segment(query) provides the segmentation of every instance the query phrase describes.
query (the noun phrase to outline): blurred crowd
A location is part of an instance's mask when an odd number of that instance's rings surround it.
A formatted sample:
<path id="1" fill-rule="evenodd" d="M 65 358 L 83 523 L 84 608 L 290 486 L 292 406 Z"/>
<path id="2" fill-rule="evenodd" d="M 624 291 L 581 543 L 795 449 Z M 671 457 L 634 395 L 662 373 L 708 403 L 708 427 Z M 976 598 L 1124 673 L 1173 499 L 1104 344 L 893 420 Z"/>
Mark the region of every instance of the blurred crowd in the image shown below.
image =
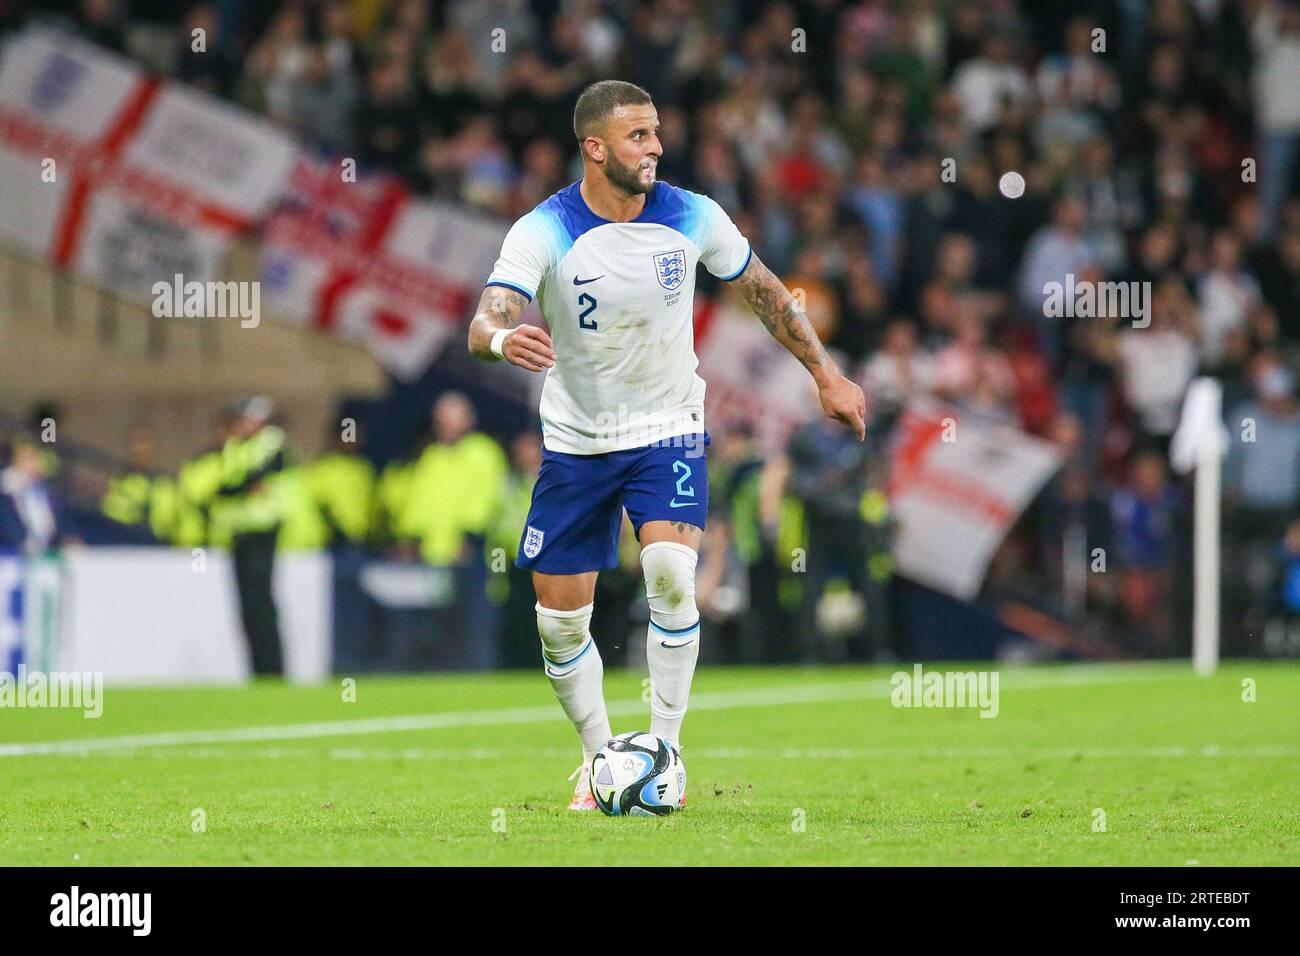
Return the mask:
<path id="1" fill-rule="evenodd" d="M 896 597 L 886 555 L 890 521 L 881 488 L 890 433 L 899 411 L 918 394 L 935 394 L 969 415 L 1014 424 L 1057 445 L 1066 463 L 993 560 L 985 594 L 1025 610 L 1016 620 L 1062 647 L 1103 646 L 1117 653 L 1175 653 L 1184 639 L 1191 488 L 1168 470 L 1168 447 L 1189 382 L 1200 373 L 1220 377 L 1230 444 L 1224 482 L 1225 641 L 1236 651 L 1257 650 L 1272 622 L 1300 614 L 1300 414 L 1295 397 L 1300 328 L 1300 6 L 1289 0 L 897 0 L 622 4 L 597 0 L 224 0 L 187 4 L 142 0 L 69 0 L 64 19 L 93 39 L 265 115 L 320 149 L 404 176 L 415 188 L 510 220 L 580 175 L 571 130 L 572 103 L 586 82 L 618 76 L 652 92 L 662 121 L 660 178 L 715 197 L 786 284 L 803 290 L 809 317 L 869 393 L 873 441 L 844 467 L 842 442 L 814 422 L 799 431 L 785 455 L 762 456 L 745 426 L 714 421 L 719 535 L 705 543 L 732 559 L 701 567 L 705 618 L 758 622 L 738 643 L 776 659 L 885 655 Z M 432 494 L 423 484 L 451 461 L 419 458 L 371 474 L 366 537 L 384 547 L 403 540 L 431 562 L 455 554 L 455 536 L 411 531 L 449 501 L 486 515 L 486 482 Z M 1057 316 L 1043 304 L 1051 282 L 1143 283 L 1150 292 L 1146 315 Z M 476 475 L 511 476 L 495 510 L 519 508 L 537 441 L 523 436 L 504 450 L 481 443 Z M 792 541 L 829 541 L 799 578 L 787 574 Z M 798 647 L 783 646 L 779 621 L 803 618 L 814 634 Z M 1020 172 L 1025 193 L 1012 200 L 999 193 L 1000 176 Z M 339 513 L 323 520 L 328 534 L 358 534 Z M 701 274 L 702 292 L 727 294 Z"/>

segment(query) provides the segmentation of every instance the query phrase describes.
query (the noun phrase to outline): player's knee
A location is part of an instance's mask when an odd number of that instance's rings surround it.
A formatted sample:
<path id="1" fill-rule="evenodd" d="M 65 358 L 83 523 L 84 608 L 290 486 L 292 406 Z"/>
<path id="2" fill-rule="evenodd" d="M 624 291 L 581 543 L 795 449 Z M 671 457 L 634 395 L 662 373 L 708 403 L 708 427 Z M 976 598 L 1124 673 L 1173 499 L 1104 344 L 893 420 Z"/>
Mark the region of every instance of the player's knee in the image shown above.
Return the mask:
<path id="1" fill-rule="evenodd" d="M 671 631 L 678 631 L 692 627 L 699 619 L 695 598 L 695 575 L 698 556 L 694 550 L 685 545 L 673 542 L 654 542 L 641 549 L 641 559 L 651 620 L 659 627 Z"/>
<path id="2" fill-rule="evenodd" d="M 546 666 L 557 673 L 563 673 L 577 665 L 580 659 L 592 650 L 592 641 L 589 629 L 593 608 L 592 603 L 575 610 L 561 611 L 549 609 L 538 603 L 536 609 L 539 636 L 541 641 L 543 658 Z"/>

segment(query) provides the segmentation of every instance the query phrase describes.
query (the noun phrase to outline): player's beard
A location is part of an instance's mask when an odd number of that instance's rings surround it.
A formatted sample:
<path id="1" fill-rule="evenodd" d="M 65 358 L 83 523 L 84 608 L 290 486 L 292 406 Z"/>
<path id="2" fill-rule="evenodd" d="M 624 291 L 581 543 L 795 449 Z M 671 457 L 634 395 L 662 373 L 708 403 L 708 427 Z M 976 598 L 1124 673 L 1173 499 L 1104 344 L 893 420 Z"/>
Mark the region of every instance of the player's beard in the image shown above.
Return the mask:
<path id="1" fill-rule="evenodd" d="M 629 166 L 622 164 L 612 153 L 606 157 L 605 170 L 607 179 L 614 185 L 632 195 L 648 193 L 656 183 L 653 175 L 648 185 L 640 180 L 641 165 Z"/>

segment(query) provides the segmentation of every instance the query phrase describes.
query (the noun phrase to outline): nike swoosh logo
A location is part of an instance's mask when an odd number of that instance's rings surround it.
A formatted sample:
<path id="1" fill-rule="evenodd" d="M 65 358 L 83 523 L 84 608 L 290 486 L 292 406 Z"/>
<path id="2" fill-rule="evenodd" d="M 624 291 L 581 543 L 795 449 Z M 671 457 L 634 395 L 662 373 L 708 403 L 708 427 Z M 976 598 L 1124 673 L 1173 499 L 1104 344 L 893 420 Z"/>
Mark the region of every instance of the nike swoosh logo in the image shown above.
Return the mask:
<path id="1" fill-rule="evenodd" d="M 584 285 L 604 277 L 603 273 L 602 275 L 589 279 L 580 279 L 575 275 L 573 279 L 573 284 L 576 286 Z"/>
<path id="2" fill-rule="evenodd" d="M 695 643 L 693 638 L 686 641 L 675 643 L 670 643 L 666 641 L 661 641 L 661 646 L 672 649 L 683 647 Z"/>
<path id="3" fill-rule="evenodd" d="M 694 506 L 699 503 L 694 501 L 688 502 L 678 502 L 674 499 L 670 501 L 670 507 L 675 508 Z"/>

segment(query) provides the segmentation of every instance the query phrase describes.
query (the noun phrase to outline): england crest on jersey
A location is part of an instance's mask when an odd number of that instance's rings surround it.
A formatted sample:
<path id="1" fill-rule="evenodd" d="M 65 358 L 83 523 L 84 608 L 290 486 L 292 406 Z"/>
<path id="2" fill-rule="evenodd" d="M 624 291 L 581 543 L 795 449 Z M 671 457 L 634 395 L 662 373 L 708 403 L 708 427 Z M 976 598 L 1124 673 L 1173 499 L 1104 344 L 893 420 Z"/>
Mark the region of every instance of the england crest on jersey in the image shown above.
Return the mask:
<path id="1" fill-rule="evenodd" d="M 531 526 L 527 526 L 522 550 L 525 556 L 530 559 L 535 558 L 540 551 L 543 544 L 544 532 Z"/>
<path id="2" fill-rule="evenodd" d="M 686 257 L 683 249 L 670 252 L 657 254 L 653 257 L 658 281 L 662 287 L 670 291 L 680 287 L 686 275 Z"/>

